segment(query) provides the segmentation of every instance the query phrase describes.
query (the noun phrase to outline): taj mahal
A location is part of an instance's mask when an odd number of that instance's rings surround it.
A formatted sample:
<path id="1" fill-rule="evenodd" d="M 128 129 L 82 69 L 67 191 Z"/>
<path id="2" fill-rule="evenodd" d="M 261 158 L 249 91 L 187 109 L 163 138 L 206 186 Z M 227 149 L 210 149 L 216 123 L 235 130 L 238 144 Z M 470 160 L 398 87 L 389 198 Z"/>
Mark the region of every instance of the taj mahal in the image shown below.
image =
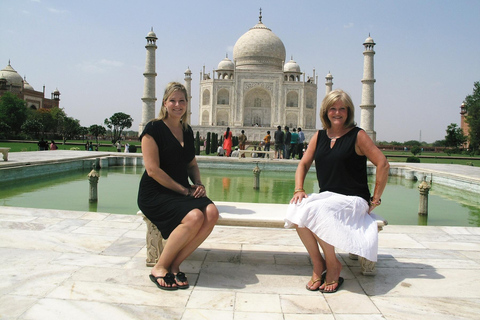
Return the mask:
<path id="1" fill-rule="evenodd" d="M 234 135 L 239 135 L 242 129 L 246 131 L 249 141 L 261 141 L 269 129 L 272 134 L 278 127 L 302 128 L 308 140 L 317 131 L 316 126 L 319 119 L 317 108 L 324 96 L 317 98 L 318 76 L 313 68 L 311 76 L 305 74 L 293 57 L 286 62 L 286 51 L 283 41 L 262 22 L 261 10 L 258 22 L 237 40 L 233 49 L 232 60 L 227 55 L 211 73 L 206 73 L 204 66 L 200 76 L 199 118 L 198 125 L 192 127 L 194 132 L 199 131 L 201 136 L 205 137 L 207 132 L 223 133 L 227 127 L 230 127 Z M 374 44 L 373 39 L 369 36 L 364 43 L 364 76 L 362 80 L 361 121 L 360 125 L 375 142 L 374 120 Z M 147 35 L 146 58 L 144 77 L 144 90 L 142 100 L 142 120 L 138 130 L 141 132 L 148 121 L 156 117 L 155 108 L 156 99 L 155 88 L 156 68 L 155 64 L 156 36 L 152 29 Z M 184 74 L 184 84 L 191 99 L 192 72 L 188 67 Z M 325 78 L 325 94 L 333 89 L 333 77 L 329 72 Z M 191 105 L 189 105 L 188 122 L 191 123 Z"/>

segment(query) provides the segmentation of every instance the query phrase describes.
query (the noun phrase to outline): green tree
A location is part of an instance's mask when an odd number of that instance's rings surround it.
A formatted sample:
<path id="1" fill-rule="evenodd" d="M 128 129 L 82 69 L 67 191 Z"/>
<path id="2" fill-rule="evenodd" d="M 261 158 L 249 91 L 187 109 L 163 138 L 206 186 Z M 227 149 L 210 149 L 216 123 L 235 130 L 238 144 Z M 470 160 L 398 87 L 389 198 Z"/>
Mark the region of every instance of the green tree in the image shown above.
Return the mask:
<path id="1" fill-rule="evenodd" d="M 63 109 L 56 107 L 51 109 L 50 110 L 50 114 L 52 121 L 51 129 L 50 129 L 52 133 L 61 135 L 61 132 L 64 120 L 67 116 Z"/>
<path id="2" fill-rule="evenodd" d="M 87 127 L 80 126 L 80 128 L 78 130 L 77 134 L 81 136 L 83 141 L 85 140 L 85 136 L 88 135 L 89 131 Z"/>
<path id="3" fill-rule="evenodd" d="M 14 94 L 10 92 L 6 92 L 0 99 L 0 122 L 3 123 L 2 128 L 8 128 L 9 132 L 3 133 L 8 136 L 10 136 L 12 132 L 15 135 L 21 132 L 21 127 L 23 123 L 27 120 L 28 114 L 25 101 L 19 98 Z"/>
<path id="4" fill-rule="evenodd" d="M 420 153 L 421 153 L 421 148 L 418 146 L 413 146 L 410 151 L 411 151 L 411 153 L 415 156 Z"/>
<path id="5" fill-rule="evenodd" d="M 39 138 L 40 136 L 40 132 L 44 131 L 42 123 L 39 120 L 31 118 L 33 119 L 27 119 L 23 124 L 21 128 L 23 132 L 30 134 L 32 134 L 35 138 Z"/>
<path id="6" fill-rule="evenodd" d="M 410 141 L 405 141 L 403 145 L 406 146 L 411 146 L 409 147 L 417 146 L 421 146 L 421 143 L 419 141 L 415 140 L 408 140 Z"/>
<path id="7" fill-rule="evenodd" d="M 98 145 L 98 136 L 107 134 L 106 133 L 106 128 L 100 125 L 99 125 L 93 124 L 95 125 L 91 125 L 88 129 L 90 134 L 94 136 L 95 136 L 96 142 Z"/>
<path id="8" fill-rule="evenodd" d="M 475 153 L 479 152 L 480 144 L 480 82 L 476 81 L 474 85 L 473 93 L 465 98 L 465 107 L 467 112 L 466 121 L 469 126 L 469 146 L 471 150 Z"/>
<path id="9" fill-rule="evenodd" d="M 200 155 L 200 140 L 199 131 L 196 132 L 195 143 L 195 153 L 196 155 Z"/>
<path id="10" fill-rule="evenodd" d="M 64 144 L 66 140 L 71 139 L 78 135 L 81 128 L 80 123 L 80 121 L 71 117 L 65 117 L 63 121 L 63 124 L 61 128 L 61 134 L 63 138 L 63 139 Z"/>
<path id="11" fill-rule="evenodd" d="M 211 140 L 211 132 L 207 132 L 206 145 L 206 147 L 205 151 L 206 155 L 209 155 L 210 154 Z"/>
<path id="12" fill-rule="evenodd" d="M 124 129 L 128 129 L 132 126 L 133 120 L 130 115 L 120 112 L 113 114 L 111 117 L 104 120 L 104 123 L 108 128 L 112 130 L 112 141 L 113 145 L 116 141 L 120 140 L 120 138 Z"/>
<path id="13" fill-rule="evenodd" d="M 451 147 L 457 149 L 463 145 L 466 140 L 466 138 L 463 133 L 462 129 L 455 124 L 456 123 L 451 123 L 447 128 L 446 132 L 447 134 L 445 137 L 445 146 L 447 147 Z"/>

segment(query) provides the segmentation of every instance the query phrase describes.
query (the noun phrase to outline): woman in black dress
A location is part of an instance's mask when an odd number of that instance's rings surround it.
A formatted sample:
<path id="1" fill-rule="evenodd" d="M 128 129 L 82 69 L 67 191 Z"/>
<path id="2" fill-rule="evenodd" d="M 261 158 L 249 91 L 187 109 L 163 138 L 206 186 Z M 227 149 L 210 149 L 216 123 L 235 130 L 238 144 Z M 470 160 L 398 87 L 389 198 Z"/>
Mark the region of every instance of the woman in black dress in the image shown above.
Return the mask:
<path id="1" fill-rule="evenodd" d="M 145 167 L 145 171 L 140 182 L 138 198 L 138 205 L 144 214 L 160 231 L 163 238 L 168 240 L 156 264 L 151 271 L 150 279 L 161 289 L 168 290 L 185 289 L 190 286 L 184 273 L 180 271 L 180 265 L 210 234 L 219 216 L 218 210 L 211 200 L 206 197 L 206 191 L 201 181 L 200 174 L 195 155 L 193 131 L 186 122 L 187 100 L 187 93 L 185 87 L 179 83 L 173 82 L 168 84 L 165 90 L 159 117 L 149 122 L 140 137 Z M 189 179 L 194 184 L 190 185 Z"/>

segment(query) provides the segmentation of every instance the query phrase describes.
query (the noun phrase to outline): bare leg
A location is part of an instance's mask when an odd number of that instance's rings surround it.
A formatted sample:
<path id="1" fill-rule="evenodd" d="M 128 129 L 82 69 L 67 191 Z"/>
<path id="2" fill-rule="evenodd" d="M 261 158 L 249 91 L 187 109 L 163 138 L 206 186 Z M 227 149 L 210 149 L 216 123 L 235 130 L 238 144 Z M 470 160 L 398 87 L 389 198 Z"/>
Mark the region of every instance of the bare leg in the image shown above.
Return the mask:
<path id="1" fill-rule="evenodd" d="M 335 251 L 335 247 L 325 242 L 317 237 L 317 239 L 324 253 L 325 257 L 327 272 L 326 276 L 325 283 L 320 286 L 319 290 L 332 291 L 338 287 L 337 283 L 329 285 L 326 285 L 326 283 L 330 283 L 333 281 L 338 281 L 342 268 L 341 262 L 337 259 Z"/>
<path id="2" fill-rule="evenodd" d="M 209 236 L 213 229 L 218 219 L 219 215 L 218 208 L 213 204 L 209 204 L 205 209 L 203 213 L 204 217 L 203 223 L 197 232 L 186 244 L 178 253 L 172 263 L 171 268 L 171 272 L 176 273 L 180 271 L 180 264 L 203 243 L 205 239 Z"/>
<path id="3" fill-rule="evenodd" d="M 319 282 L 314 283 L 316 280 L 321 278 L 321 274 L 325 271 L 325 261 L 320 252 L 318 244 L 317 239 L 313 232 L 307 228 L 299 228 L 297 225 L 296 230 L 302 242 L 307 250 L 312 261 L 313 267 L 312 279 L 307 284 L 307 288 L 310 290 L 315 290 L 322 284 Z"/>
<path id="4" fill-rule="evenodd" d="M 172 232 L 156 264 L 152 269 L 151 273 L 155 276 L 165 276 L 166 273 L 170 272 L 171 266 L 178 254 L 186 245 L 190 241 L 195 237 L 202 225 L 204 220 L 203 212 L 198 209 L 194 209 L 187 214 L 182 221 Z M 162 286 L 166 285 L 163 279 L 158 279 L 159 284 Z"/>

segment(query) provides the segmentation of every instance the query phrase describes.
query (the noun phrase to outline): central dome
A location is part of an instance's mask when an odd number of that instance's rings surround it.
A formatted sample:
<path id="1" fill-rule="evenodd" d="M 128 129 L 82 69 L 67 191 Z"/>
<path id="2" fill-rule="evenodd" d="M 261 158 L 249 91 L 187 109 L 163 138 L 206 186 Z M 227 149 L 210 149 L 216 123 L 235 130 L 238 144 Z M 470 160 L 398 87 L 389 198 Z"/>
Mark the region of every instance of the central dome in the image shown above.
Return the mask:
<path id="1" fill-rule="evenodd" d="M 281 39 L 277 36 L 260 21 L 256 25 L 238 39 L 233 50 L 233 56 L 237 69 L 262 70 L 275 70 L 282 71 L 284 61 L 285 61 L 286 52 L 285 47 Z"/>

